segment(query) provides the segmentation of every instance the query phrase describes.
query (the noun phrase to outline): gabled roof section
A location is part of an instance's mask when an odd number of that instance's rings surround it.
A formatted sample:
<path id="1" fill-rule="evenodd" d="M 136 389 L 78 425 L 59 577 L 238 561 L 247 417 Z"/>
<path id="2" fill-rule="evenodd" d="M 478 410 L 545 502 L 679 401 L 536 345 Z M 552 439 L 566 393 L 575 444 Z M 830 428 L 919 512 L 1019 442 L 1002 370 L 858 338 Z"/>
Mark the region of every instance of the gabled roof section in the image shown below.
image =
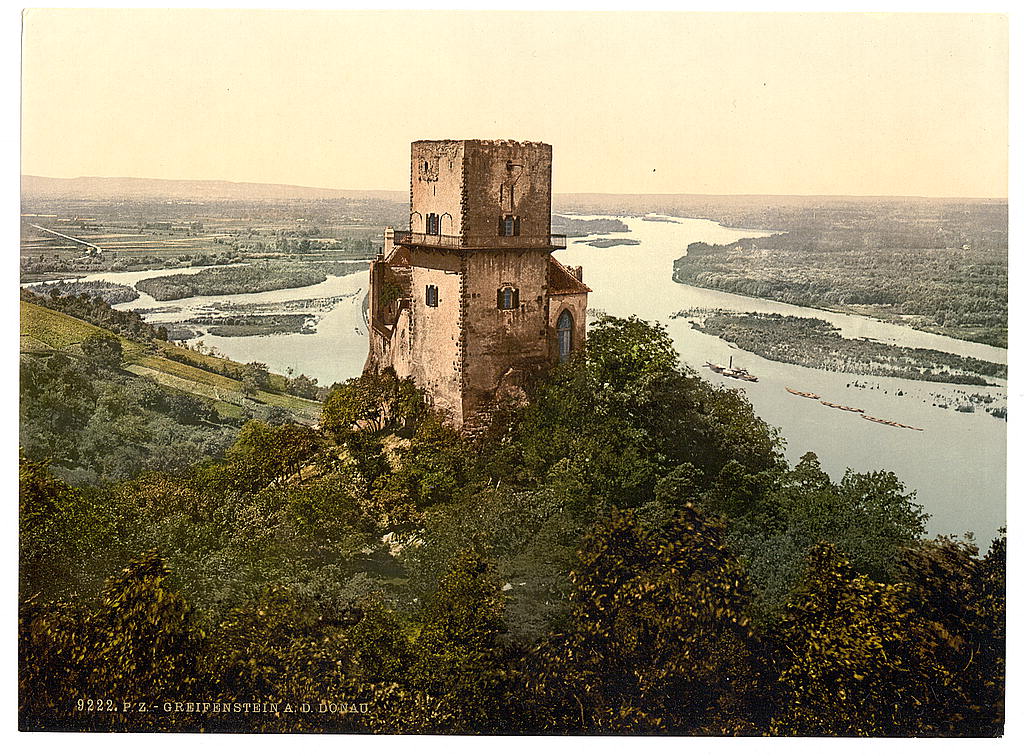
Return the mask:
<path id="1" fill-rule="evenodd" d="M 549 256 L 548 281 L 548 295 L 583 294 L 593 291 L 575 277 L 570 271 L 553 257 Z"/>
<path id="2" fill-rule="evenodd" d="M 393 265 L 406 266 L 410 264 L 409 253 L 408 249 L 403 246 L 395 246 L 391 252 L 386 261 L 388 264 Z"/>

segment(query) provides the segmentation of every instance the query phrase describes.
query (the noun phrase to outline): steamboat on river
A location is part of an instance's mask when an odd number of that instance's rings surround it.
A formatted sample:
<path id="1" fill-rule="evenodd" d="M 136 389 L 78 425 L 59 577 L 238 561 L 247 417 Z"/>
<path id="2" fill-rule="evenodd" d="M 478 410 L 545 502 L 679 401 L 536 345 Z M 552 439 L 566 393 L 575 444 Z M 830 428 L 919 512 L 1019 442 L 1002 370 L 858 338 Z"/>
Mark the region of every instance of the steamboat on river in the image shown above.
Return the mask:
<path id="1" fill-rule="evenodd" d="M 754 382 L 758 382 L 758 378 L 745 369 L 737 367 L 733 368 L 733 359 L 731 356 L 728 367 L 708 362 L 704 365 L 714 372 L 726 377 Z"/>

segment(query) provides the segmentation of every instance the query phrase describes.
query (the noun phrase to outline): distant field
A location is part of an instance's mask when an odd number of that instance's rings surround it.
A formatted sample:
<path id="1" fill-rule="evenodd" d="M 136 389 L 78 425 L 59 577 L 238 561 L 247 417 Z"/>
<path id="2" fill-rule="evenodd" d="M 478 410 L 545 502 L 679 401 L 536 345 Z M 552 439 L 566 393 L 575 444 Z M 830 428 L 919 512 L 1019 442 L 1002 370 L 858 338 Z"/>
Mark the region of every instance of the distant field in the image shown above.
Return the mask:
<path id="1" fill-rule="evenodd" d="M 97 230 L 79 228 L 68 224 L 50 223 L 46 228 L 82 240 L 80 244 L 65 238 L 49 234 L 23 222 L 21 238 L 21 265 L 23 282 L 41 277 L 45 279 L 50 272 L 61 275 L 72 272 L 85 273 L 180 264 L 186 264 L 195 259 L 209 258 L 209 262 L 226 261 L 233 252 L 231 246 L 217 241 L 220 234 L 207 234 L 191 235 L 186 232 L 112 230 L 104 228 Z"/>

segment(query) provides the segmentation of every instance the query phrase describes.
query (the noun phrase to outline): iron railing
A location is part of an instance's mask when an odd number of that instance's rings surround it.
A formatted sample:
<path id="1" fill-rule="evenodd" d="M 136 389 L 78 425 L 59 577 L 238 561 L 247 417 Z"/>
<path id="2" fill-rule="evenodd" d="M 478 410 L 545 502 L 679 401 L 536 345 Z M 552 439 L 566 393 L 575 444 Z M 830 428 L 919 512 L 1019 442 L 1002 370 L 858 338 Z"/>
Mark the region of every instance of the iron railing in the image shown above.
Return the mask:
<path id="1" fill-rule="evenodd" d="M 470 249 L 477 248 L 486 249 L 510 247 L 514 248 L 527 247 L 549 247 L 555 249 L 565 249 L 567 237 L 563 234 L 551 234 L 544 236 L 505 236 L 481 237 L 429 234 L 407 231 L 394 231 L 394 245 L 414 245 L 458 249 Z"/>

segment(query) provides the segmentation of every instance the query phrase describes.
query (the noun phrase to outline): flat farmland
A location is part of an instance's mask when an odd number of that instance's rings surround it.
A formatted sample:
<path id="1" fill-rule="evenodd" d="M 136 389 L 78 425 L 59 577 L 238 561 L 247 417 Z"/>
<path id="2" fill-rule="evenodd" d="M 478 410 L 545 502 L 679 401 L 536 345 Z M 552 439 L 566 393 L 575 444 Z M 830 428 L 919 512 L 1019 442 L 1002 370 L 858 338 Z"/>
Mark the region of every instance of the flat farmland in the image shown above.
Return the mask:
<path id="1" fill-rule="evenodd" d="M 21 277 L 24 283 L 59 277 L 73 277 L 104 272 L 220 265 L 253 260 L 276 260 L 296 263 L 372 259 L 382 242 L 384 226 L 403 227 L 408 222 L 406 206 L 400 203 L 380 203 L 368 208 L 366 203 L 344 200 L 301 202 L 266 201 L 190 202 L 150 200 L 98 201 L 85 198 L 43 199 L 23 197 L 20 249 Z"/>

